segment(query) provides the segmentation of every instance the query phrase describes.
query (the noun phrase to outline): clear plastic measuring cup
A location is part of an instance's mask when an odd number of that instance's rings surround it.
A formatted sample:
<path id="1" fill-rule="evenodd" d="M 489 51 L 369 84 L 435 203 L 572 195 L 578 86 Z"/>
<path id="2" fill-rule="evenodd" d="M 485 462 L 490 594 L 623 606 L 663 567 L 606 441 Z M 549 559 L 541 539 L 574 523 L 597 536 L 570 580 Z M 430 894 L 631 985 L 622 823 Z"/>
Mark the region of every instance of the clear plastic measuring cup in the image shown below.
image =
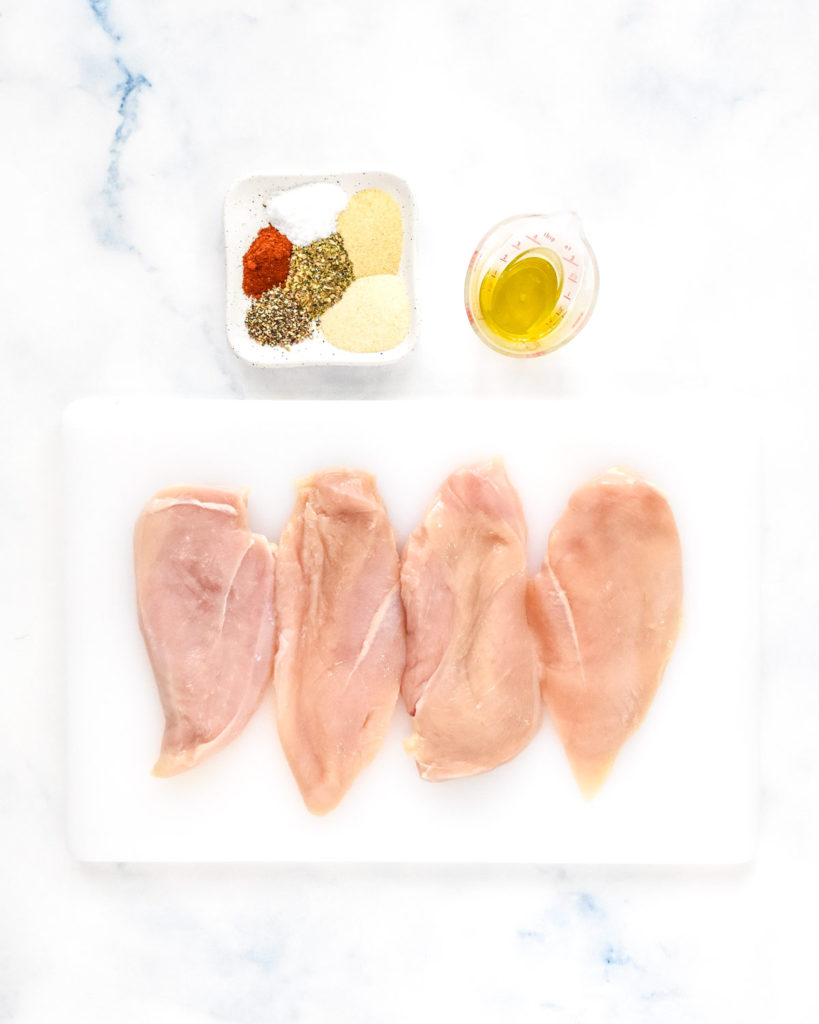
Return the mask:
<path id="1" fill-rule="evenodd" d="M 474 330 L 485 344 L 507 355 L 522 357 L 538 356 L 555 350 L 568 342 L 585 326 L 595 305 L 598 291 L 598 272 L 595 257 L 583 233 L 579 217 L 573 213 L 516 216 L 500 222 L 488 232 L 478 245 L 470 261 L 465 280 L 465 300 L 467 315 Z M 543 293 L 544 306 L 526 329 L 521 329 L 519 316 L 505 326 L 491 313 L 492 296 L 504 273 L 521 267 L 521 259 L 525 259 L 537 278 L 538 260 L 542 260 L 541 270 L 548 270 L 549 289 Z M 510 301 L 531 302 L 534 298 L 521 292 L 520 296 L 512 295 Z"/>

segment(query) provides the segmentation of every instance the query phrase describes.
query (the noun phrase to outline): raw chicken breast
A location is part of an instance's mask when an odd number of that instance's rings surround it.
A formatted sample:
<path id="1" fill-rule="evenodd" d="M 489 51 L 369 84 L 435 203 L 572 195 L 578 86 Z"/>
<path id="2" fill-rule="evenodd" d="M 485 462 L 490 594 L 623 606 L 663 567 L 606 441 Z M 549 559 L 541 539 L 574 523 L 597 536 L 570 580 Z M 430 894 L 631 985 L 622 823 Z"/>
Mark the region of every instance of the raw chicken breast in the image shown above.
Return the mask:
<path id="1" fill-rule="evenodd" d="M 604 782 L 623 743 L 639 727 L 655 695 L 678 634 L 682 609 L 681 543 L 668 501 L 656 487 L 627 471 L 615 468 L 579 488 L 571 497 L 568 507 L 550 534 L 547 554 L 540 572 L 529 584 L 528 613 L 539 644 L 542 692 L 583 794 L 592 796 Z"/>
<path id="2" fill-rule="evenodd" d="M 521 505 L 499 459 L 457 471 L 449 477 L 427 509 L 423 523 L 411 534 L 402 561 L 401 588 L 407 619 L 407 665 L 402 684 L 402 696 L 413 719 L 414 735 L 404 744 L 415 757 L 421 777 L 428 780 L 444 780 L 486 772 L 516 756 L 529 742 L 542 721 L 535 645 L 526 619 L 526 528 Z"/>
<path id="3" fill-rule="evenodd" d="M 383 744 L 395 709 L 405 658 L 405 626 L 398 584 L 399 562 L 394 532 L 371 474 L 336 468 L 299 481 L 296 505 L 281 537 L 277 563 L 277 648 L 274 676 L 279 737 L 307 808 L 318 815 L 335 808 L 363 768 L 371 762 Z"/>
<path id="4" fill-rule="evenodd" d="M 152 773 L 163 778 L 183 772 L 232 741 L 255 712 L 272 669 L 273 641 L 274 554 L 266 539 L 249 531 L 246 512 L 246 493 L 185 486 L 160 491 L 147 503 L 135 526 L 134 546 L 138 616 L 165 714 L 165 728 L 160 755 Z"/>

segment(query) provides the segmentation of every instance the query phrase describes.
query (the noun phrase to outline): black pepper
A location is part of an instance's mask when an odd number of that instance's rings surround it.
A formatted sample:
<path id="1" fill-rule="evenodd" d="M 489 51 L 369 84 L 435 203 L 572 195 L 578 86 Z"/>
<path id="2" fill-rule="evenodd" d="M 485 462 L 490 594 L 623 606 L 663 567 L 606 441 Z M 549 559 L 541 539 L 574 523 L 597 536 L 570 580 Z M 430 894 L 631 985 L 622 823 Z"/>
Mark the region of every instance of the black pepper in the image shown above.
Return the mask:
<path id="1" fill-rule="evenodd" d="M 294 296 L 277 287 L 266 292 L 259 298 L 252 301 L 244 319 L 249 334 L 257 343 L 287 348 L 303 340 L 310 334 L 313 325 L 311 318 L 304 308 Z"/>

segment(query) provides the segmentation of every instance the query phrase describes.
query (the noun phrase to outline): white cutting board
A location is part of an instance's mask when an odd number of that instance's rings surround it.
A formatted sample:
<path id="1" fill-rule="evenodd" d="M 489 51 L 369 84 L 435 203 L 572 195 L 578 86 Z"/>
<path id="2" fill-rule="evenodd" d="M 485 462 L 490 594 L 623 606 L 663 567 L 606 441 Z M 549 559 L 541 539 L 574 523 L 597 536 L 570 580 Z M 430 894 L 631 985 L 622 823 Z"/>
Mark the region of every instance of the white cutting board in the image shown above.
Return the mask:
<path id="1" fill-rule="evenodd" d="M 737 410 L 686 402 L 433 399 L 397 401 L 222 401 L 139 398 L 86 400 L 69 407 L 64 421 L 68 674 L 68 824 L 70 845 L 78 858 L 91 861 L 383 861 L 589 863 L 740 863 L 751 858 L 755 841 L 757 801 L 756 762 L 760 536 L 760 461 L 748 420 Z M 163 729 L 160 706 L 137 624 L 132 571 L 131 529 L 144 502 L 161 487 L 183 483 L 250 487 L 251 528 L 276 539 L 293 505 L 295 478 L 339 463 L 373 471 L 402 544 L 440 482 L 457 466 L 494 455 L 502 455 L 528 515 L 530 570 L 542 560 L 548 534 L 575 486 L 615 464 L 629 465 L 665 489 L 677 517 L 684 554 L 685 614 L 682 634 L 655 702 L 641 730 L 627 743 L 605 787 L 591 803 L 581 797 L 549 720 L 519 758 L 485 776 L 437 784 L 421 782 L 400 741 L 412 731 L 402 706 L 383 750 L 331 815 L 316 819 L 304 809 L 279 745 L 270 695 L 242 735 L 228 748 L 185 775 L 164 781 L 150 776 Z"/>

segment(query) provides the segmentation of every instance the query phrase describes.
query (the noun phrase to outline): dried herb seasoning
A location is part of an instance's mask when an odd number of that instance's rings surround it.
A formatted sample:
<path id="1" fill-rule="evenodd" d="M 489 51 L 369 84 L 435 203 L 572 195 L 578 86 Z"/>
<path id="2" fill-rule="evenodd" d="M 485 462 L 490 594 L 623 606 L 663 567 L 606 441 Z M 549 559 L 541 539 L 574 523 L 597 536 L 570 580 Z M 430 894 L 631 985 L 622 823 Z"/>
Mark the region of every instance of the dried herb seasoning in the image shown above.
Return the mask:
<path id="1" fill-rule="evenodd" d="M 299 304 L 310 319 L 318 317 L 338 301 L 353 280 L 353 267 L 339 234 L 335 233 L 327 237 L 319 239 L 306 246 L 292 248 L 289 272 L 284 288 Z"/>
<path id="2" fill-rule="evenodd" d="M 252 301 L 245 318 L 246 327 L 250 336 L 258 343 L 286 348 L 303 340 L 310 334 L 313 325 L 310 317 L 300 302 L 292 295 L 278 287 L 266 292 L 259 298 Z"/>

